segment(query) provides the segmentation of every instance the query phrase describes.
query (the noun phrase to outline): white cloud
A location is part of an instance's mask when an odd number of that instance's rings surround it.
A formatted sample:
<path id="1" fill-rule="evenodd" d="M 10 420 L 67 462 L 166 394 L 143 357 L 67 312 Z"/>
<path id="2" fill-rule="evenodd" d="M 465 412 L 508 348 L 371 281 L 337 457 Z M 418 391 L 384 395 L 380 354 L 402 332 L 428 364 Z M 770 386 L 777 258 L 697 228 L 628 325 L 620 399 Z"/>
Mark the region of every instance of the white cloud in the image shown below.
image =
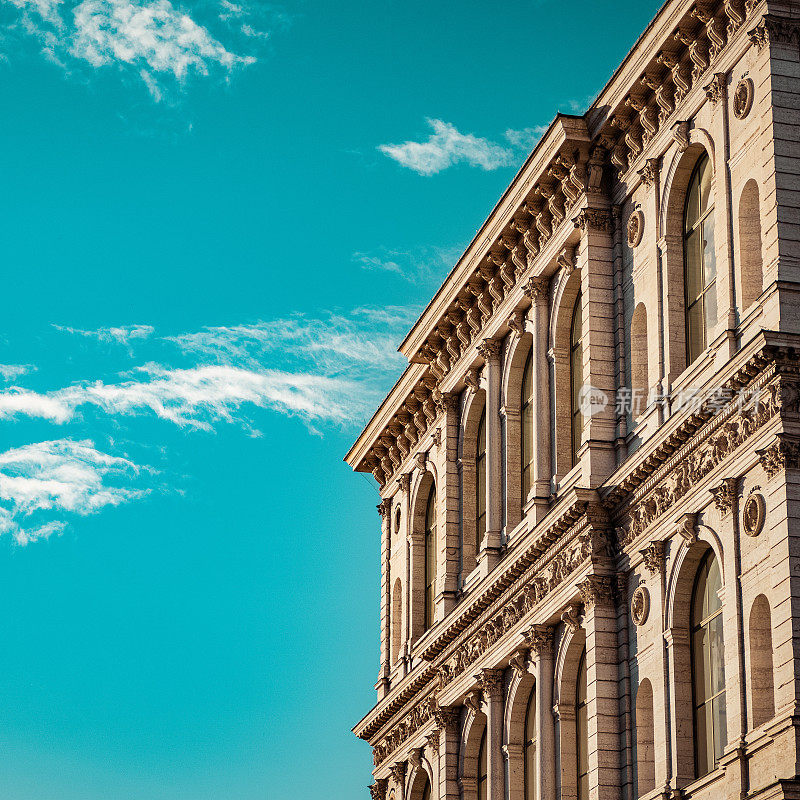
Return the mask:
<path id="1" fill-rule="evenodd" d="M 504 136 L 515 149 L 529 151 L 533 149 L 547 130 L 549 126 L 545 125 L 539 125 L 518 130 L 510 129 L 506 130 Z"/>
<path id="2" fill-rule="evenodd" d="M 226 0 L 211 0 L 208 24 L 202 23 L 168 0 L 59 0 L 5 0 L 19 10 L 19 25 L 24 32 L 38 40 L 46 57 L 72 72 L 82 63 L 96 69 L 114 67 L 141 80 L 157 103 L 169 92 L 182 89 L 190 76 L 208 76 L 215 74 L 227 78 L 237 69 L 255 63 L 254 49 L 259 41 L 268 37 L 268 31 L 260 27 L 271 22 L 267 11 L 247 5 L 236 6 Z M 213 22 L 233 44 L 227 46 L 210 29 Z M 240 46 L 249 52 L 242 54 L 233 51 Z"/>
<path id="3" fill-rule="evenodd" d="M 141 340 L 149 338 L 155 331 L 151 325 L 135 324 L 126 326 L 110 327 L 105 327 L 94 330 L 86 330 L 57 325 L 52 326 L 60 331 L 98 340 L 104 343 L 128 344 L 133 340 Z"/>
<path id="4" fill-rule="evenodd" d="M 433 175 L 457 163 L 465 163 L 487 170 L 491 170 L 511 164 L 514 153 L 508 148 L 483 138 L 461 133 L 454 125 L 437 119 L 427 119 L 428 124 L 434 130 L 426 142 L 407 141 L 401 144 L 380 145 L 378 149 L 390 158 L 422 175 Z"/>
<path id="5" fill-rule="evenodd" d="M 61 439 L 26 445 L 0 454 L 0 533 L 10 533 L 18 544 L 24 544 L 62 532 L 68 523 L 64 517 L 68 515 L 88 516 L 108 506 L 115 506 L 143 497 L 149 490 L 130 486 L 143 469 L 127 459 L 106 454 L 96 449 L 90 440 Z"/>
<path id="6" fill-rule="evenodd" d="M 0 376 L 6 383 L 36 370 L 36 366 L 29 364 L 0 364 Z"/>
<path id="7" fill-rule="evenodd" d="M 353 252 L 353 259 L 363 270 L 388 272 L 399 276 L 412 283 L 424 283 L 430 281 L 438 284 L 453 266 L 464 249 L 460 247 L 443 248 L 439 247 L 422 247 L 406 251 L 394 249 L 382 248 L 372 252 Z"/>

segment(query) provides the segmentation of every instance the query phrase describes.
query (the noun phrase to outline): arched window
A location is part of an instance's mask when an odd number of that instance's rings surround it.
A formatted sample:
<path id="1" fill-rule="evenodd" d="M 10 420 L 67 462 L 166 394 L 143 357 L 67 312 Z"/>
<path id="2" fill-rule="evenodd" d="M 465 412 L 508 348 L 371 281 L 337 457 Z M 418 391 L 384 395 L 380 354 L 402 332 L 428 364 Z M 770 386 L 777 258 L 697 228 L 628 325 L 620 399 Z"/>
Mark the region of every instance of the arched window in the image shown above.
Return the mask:
<path id="1" fill-rule="evenodd" d="M 479 421 L 477 437 L 476 468 L 476 539 L 475 548 L 476 558 L 480 551 L 481 544 L 486 530 L 486 413 L 485 407 Z"/>
<path id="2" fill-rule="evenodd" d="M 703 559 L 698 571 L 692 596 L 691 617 L 691 649 L 694 721 L 695 761 L 695 776 L 699 778 L 713 770 L 727 743 L 722 605 L 720 594 L 722 586 L 719 566 L 713 552 L 709 551 Z"/>
<path id="3" fill-rule="evenodd" d="M 488 794 L 488 782 L 487 753 L 487 741 L 486 730 L 484 730 L 480 743 L 478 755 L 477 792 L 477 796 L 478 800 L 487 800 Z"/>
<path id="4" fill-rule="evenodd" d="M 706 348 L 708 332 L 717 321 L 715 245 L 713 207 L 711 192 L 712 171 L 708 157 L 704 154 L 694 168 L 687 193 L 684 211 L 684 277 L 686 308 L 686 326 L 687 364 L 691 364 Z"/>
<path id="5" fill-rule="evenodd" d="M 747 309 L 757 300 L 763 290 L 762 256 L 761 221 L 758 183 L 751 178 L 744 186 L 739 203 L 739 234 L 741 261 L 741 280 L 742 308 Z"/>
<path id="6" fill-rule="evenodd" d="M 431 487 L 425 514 L 424 559 L 425 581 L 425 600 L 424 617 L 426 630 L 432 627 L 434 623 L 434 603 L 436 572 L 437 517 L 436 510 L 436 489 L 435 485 Z"/>
<path id="7" fill-rule="evenodd" d="M 532 484 L 533 454 L 534 447 L 533 434 L 534 401 L 533 394 L 533 362 L 531 350 L 524 365 L 521 395 L 521 453 L 522 469 L 521 504 L 524 509 Z"/>
<path id="8" fill-rule="evenodd" d="M 524 800 L 536 800 L 536 718 L 535 689 L 531 689 L 526 710 L 524 725 L 523 759 L 524 773 Z"/>
<path id="9" fill-rule="evenodd" d="M 579 294 L 575 302 L 571 324 L 570 335 L 570 374 L 571 396 L 571 455 L 572 467 L 577 463 L 577 454 L 581 444 L 583 425 L 583 417 L 580 406 L 580 395 L 583 384 L 582 322 L 581 295 Z"/>
<path id="10" fill-rule="evenodd" d="M 589 795 L 588 784 L 588 724 L 586 652 L 584 648 L 578 667 L 575 703 L 576 738 L 577 788 L 577 800 L 588 800 Z"/>

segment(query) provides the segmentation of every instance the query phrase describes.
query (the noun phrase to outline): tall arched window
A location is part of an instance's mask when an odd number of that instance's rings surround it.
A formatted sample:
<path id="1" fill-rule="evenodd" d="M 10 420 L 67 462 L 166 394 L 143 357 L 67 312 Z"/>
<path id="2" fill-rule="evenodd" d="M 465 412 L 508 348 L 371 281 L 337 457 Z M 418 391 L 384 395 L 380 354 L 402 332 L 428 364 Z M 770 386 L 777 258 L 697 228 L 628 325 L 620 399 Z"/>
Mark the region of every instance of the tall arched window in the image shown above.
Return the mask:
<path id="1" fill-rule="evenodd" d="M 475 548 L 476 558 L 480 551 L 481 544 L 486 530 L 486 412 L 485 407 L 479 421 L 477 437 L 476 468 L 476 541 Z"/>
<path id="2" fill-rule="evenodd" d="M 533 455 L 534 446 L 533 433 L 534 400 L 533 395 L 533 362 L 531 349 L 524 366 L 521 395 L 521 449 L 522 471 L 521 502 L 523 509 L 532 485 Z"/>
<path id="3" fill-rule="evenodd" d="M 524 770 L 524 800 L 536 800 L 536 720 L 535 689 L 532 689 L 529 696 L 526 712 L 524 726 L 523 760 Z"/>
<path id="4" fill-rule="evenodd" d="M 434 603 L 436 572 L 436 553 L 437 525 L 436 502 L 436 488 L 434 484 L 431 488 L 427 504 L 425 518 L 425 531 L 424 542 L 425 556 L 424 560 L 425 568 L 425 603 L 424 614 L 426 630 L 432 627 L 434 622 Z"/>
<path id="5" fill-rule="evenodd" d="M 583 425 L 583 417 L 580 407 L 580 395 L 583 384 L 582 322 L 581 295 L 579 294 L 575 302 L 571 323 L 570 338 L 570 374 L 571 396 L 571 461 L 573 467 L 577 462 L 577 454 L 581 444 Z"/>
<path id="6" fill-rule="evenodd" d="M 426 777 L 425 785 L 424 785 L 422 793 L 421 800 L 431 800 L 431 787 L 430 780 Z"/>
<path id="7" fill-rule="evenodd" d="M 703 559 L 698 571 L 692 596 L 691 617 L 691 641 L 695 755 L 695 774 L 699 778 L 713 770 L 727 743 L 723 628 L 720 592 L 722 586 L 719 566 L 713 552 L 709 551 Z"/>
<path id="8" fill-rule="evenodd" d="M 488 794 L 488 782 L 487 753 L 487 741 L 486 730 L 484 730 L 480 743 L 478 757 L 477 792 L 478 800 L 487 800 Z"/>
<path id="9" fill-rule="evenodd" d="M 589 795 L 588 784 L 588 725 L 586 652 L 584 648 L 578 667 L 575 704 L 576 736 L 577 790 L 577 800 L 588 800 Z"/>
<path id="10" fill-rule="evenodd" d="M 687 193 L 684 214 L 684 271 L 685 283 L 687 364 L 691 364 L 706 348 L 708 332 L 717 321 L 715 241 L 714 232 L 713 199 L 711 195 L 712 170 L 708 157 L 704 154 L 694 168 Z"/>

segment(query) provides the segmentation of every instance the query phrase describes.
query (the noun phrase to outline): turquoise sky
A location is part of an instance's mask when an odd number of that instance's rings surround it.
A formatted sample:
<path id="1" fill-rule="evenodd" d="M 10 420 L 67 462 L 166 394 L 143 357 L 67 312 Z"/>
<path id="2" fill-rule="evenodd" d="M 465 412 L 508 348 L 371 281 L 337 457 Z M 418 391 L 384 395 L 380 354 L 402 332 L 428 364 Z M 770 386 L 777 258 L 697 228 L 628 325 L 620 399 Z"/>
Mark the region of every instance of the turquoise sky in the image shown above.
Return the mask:
<path id="1" fill-rule="evenodd" d="M 7 800 L 283 800 L 366 797 L 372 754 L 348 729 L 373 705 L 378 663 L 379 527 L 375 482 L 348 470 L 341 457 L 403 366 L 395 347 L 557 111 L 583 111 L 658 8 L 653 1 L 285 3 L 142 0 L 0 0 L 0 244 L 4 278 L 0 304 L 0 726 L 0 796 Z"/>

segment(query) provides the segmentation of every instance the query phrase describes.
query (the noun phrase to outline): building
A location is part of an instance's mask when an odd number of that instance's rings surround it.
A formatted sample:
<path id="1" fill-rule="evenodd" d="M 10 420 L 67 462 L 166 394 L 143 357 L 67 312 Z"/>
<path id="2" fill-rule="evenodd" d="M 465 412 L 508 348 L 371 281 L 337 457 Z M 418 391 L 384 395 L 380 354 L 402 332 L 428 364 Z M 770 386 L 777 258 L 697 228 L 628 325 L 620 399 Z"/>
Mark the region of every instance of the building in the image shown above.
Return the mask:
<path id="1" fill-rule="evenodd" d="M 382 529 L 381 647 L 376 705 L 353 729 L 373 746 L 375 800 L 631 800 L 635 798 L 800 798 L 800 54 L 800 4 L 795 0 L 668 0 L 585 115 L 558 115 L 401 346 L 409 365 L 349 452 L 347 462 L 380 484 Z"/>

